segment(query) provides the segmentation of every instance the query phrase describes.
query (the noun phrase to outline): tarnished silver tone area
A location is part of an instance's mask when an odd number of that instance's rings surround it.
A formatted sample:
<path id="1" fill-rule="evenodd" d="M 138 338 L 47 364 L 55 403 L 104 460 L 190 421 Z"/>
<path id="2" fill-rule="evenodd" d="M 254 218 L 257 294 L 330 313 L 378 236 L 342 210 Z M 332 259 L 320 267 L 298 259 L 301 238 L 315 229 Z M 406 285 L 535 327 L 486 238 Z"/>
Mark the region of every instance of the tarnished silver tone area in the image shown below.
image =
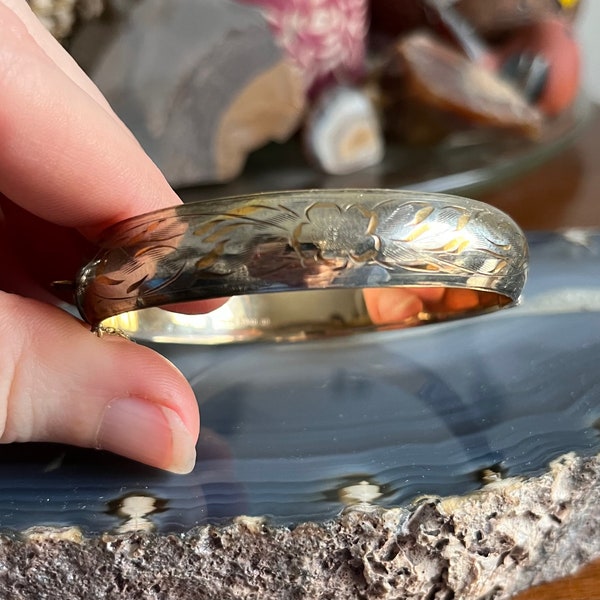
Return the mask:
<path id="1" fill-rule="evenodd" d="M 101 242 L 103 250 L 79 275 L 76 297 L 81 314 L 95 327 L 108 318 L 128 312 L 180 302 L 243 295 L 211 318 L 200 317 L 200 327 L 191 318 L 164 312 L 146 318 L 143 314 L 109 320 L 109 325 L 146 339 L 176 341 L 210 343 L 261 338 L 274 339 L 295 339 L 316 335 L 328 335 L 347 329 L 401 327 L 492 310 L 517 301 L 525 282 L 527 266 L 527 244 L 521 231 L 507 215 L 485 204 L 456 196 L 384 190 L 322 190 L 261 194 L 188 204 L 129 219 L 110 228 Z M 295 292 L 310 290 L 350 290 L 336 297 L 295 295 L 282 300 L 276 292 Z M 382 288 L 400 288 L 397 300 Z M 412 302 L 413 311 L 397 311 L 398 306 Z M 363 296 L 358 290 L 369 289 Z"/>

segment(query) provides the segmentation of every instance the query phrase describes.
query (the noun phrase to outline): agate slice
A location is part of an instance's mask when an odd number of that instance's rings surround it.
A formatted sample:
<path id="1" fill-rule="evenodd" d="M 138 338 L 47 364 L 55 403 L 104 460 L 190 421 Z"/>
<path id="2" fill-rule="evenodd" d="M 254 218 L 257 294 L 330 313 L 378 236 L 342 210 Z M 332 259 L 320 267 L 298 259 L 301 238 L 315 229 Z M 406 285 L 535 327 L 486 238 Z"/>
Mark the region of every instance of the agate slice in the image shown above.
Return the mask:
<path id="1" fill-rule="evenodd" d="M 240 515 L 266 517 L 272 524 L 287 525 L 333 518 L 350 505 L 367 500 L 374 507 L 401 507 L 421 496 L 463 494 L 508 476 L 543 474 L 552 460 L 569 452 L 585 457 L 600 452 L 599 422 L 600 416 L 600 235 L 574 230 L 565 234 L 530 235 L 530 275 L 522 305 L 498 313 L 419 329 L 359 335 L 335 340 L 290 344 L 242 345 L 216 348 L 156 346 L 182 369 L 196 391 L 203 416 L 197 467 L 188 476 L 175 476 L 104 453 L 51 445 L 12 445 L 0 447 L 0 526 L 7 532 L 42 525 L 73 525 L 90 534 L 139 528 L 178 533 L 199 524 L 226 522 Z"/>
<path id="2" fill-rule="evenodd" d="M 384 140 L 375 106 L 365 91 L 347 86 L 336 86 L 323 93 L 313 104 L 305 122 L 303 134 L 304 144 L 310 159 L 326 173 L 337 175 L 345 174 L 376 165 L 382 160 L 384 153 Z"/>

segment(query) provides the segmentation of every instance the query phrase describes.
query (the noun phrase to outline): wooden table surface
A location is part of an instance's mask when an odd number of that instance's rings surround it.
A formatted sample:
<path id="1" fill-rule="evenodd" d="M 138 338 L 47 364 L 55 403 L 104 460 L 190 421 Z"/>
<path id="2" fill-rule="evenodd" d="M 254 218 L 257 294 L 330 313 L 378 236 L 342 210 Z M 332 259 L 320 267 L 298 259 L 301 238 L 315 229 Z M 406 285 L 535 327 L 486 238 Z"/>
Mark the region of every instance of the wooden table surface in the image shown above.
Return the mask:
<path id="1" fill-rule="evenodd" d="M 508 213 L 526 230 L 551 230 L 569 227 L 600 227 L 600 109 L 596 109 L 586 129 L 575 143 L 545 164 L 517 179 L 504 183 L 496 190 L 474 194 L 478 198 L 494 205 Z M 576 575 L 551 584 L 542 585 L 517 596 L 517 600 L 600 600 L 600 560 L 584 568 Z"/>

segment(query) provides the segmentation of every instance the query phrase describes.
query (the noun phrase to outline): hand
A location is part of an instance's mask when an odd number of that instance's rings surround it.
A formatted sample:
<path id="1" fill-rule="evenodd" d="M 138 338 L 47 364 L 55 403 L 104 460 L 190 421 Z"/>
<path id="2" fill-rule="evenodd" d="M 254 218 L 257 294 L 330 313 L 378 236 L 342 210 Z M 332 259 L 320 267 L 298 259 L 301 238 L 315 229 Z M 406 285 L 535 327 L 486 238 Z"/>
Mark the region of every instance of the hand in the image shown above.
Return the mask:
<path id="1" fill-rule="evenodd" d="M 0 303 L 0 442 L 51 441 L 106 449 L 148 464 L 177 472 L 189 472 L 195 463 L 195 444 L 199 430 L 198 408 L 193 392 L 181 374 L 170 363 L 153 351 L 116 337 L 97 338 L 88 327 L 56 306 L 48 284 L 55 279 L 72 279 L 101 230 L 118 220 L 181 202 L 160 173 L 91 82 L 37 20 L 24 0 L 0 0 L 0 200 Z"/>
<path id="2" fill-rule="evenodd" d="M 432 314 L 438 313 L 446 316 L 463 314 L 478 307 L 483 308 L 494 304 L 495 295 L 468 289 L 436 287 L 415 287 L 397 288 L 367 288 L 363 290 L 363 296 L 369 317 L 374 324 L 379 326 L 392 325 L 398 326 L 404 322 L 408 323 L 417 318 L 421 312 Z"/>

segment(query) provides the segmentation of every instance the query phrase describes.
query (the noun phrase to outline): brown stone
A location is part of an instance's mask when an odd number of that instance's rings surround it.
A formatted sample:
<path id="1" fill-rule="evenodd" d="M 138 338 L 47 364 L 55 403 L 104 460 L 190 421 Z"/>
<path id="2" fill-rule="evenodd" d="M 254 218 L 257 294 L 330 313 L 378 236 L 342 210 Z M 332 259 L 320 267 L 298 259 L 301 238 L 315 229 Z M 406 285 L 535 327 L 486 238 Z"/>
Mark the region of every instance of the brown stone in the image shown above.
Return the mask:
<path id="1" fill-rule="evenodd" d="M 220 117 L 216 133 L 215 148 L 216 178 L 220 181 L 232 179 L 242 171 L 248 153 L 271 141 L 284 142 L 295 132 L 304 109 L 304 89 L 300 77 L 289 61 L 283 59 L 259 75 L 240 91 Z"/>
<path id="2" fill-rule="evenodd" d="M 425 142 L 435 141 L 453 130 L 477 126 L 534 138 L 540 135 L 543 123 L 541 113 L 530 105 L 518 91 L 491 70 L 466 58 L 457 51 L 427 34 L 417 33 L 405 37 L 394 46 L 383 70 L 381 78 L 386 118 L 386 127 L 393 133 L 410 141 Z"/>
<path id="3" fill-rule="evenodd" d="M 271 140 L 283 141 L 297 129 L 304 107 L 305 93 L 300 74 L 287 62 L 263 16 L 257 9 L 226 0 L 177 0 L 143 0 L 120 4 L 113 0 L 104 18 L 90 21 L 78 27 L 68 46 L 70 52 L 97 85 L 149 155 L 163 171 L 172 185 L 181 186 L 231 179 L 242 170 L 247 153 Z"/>

